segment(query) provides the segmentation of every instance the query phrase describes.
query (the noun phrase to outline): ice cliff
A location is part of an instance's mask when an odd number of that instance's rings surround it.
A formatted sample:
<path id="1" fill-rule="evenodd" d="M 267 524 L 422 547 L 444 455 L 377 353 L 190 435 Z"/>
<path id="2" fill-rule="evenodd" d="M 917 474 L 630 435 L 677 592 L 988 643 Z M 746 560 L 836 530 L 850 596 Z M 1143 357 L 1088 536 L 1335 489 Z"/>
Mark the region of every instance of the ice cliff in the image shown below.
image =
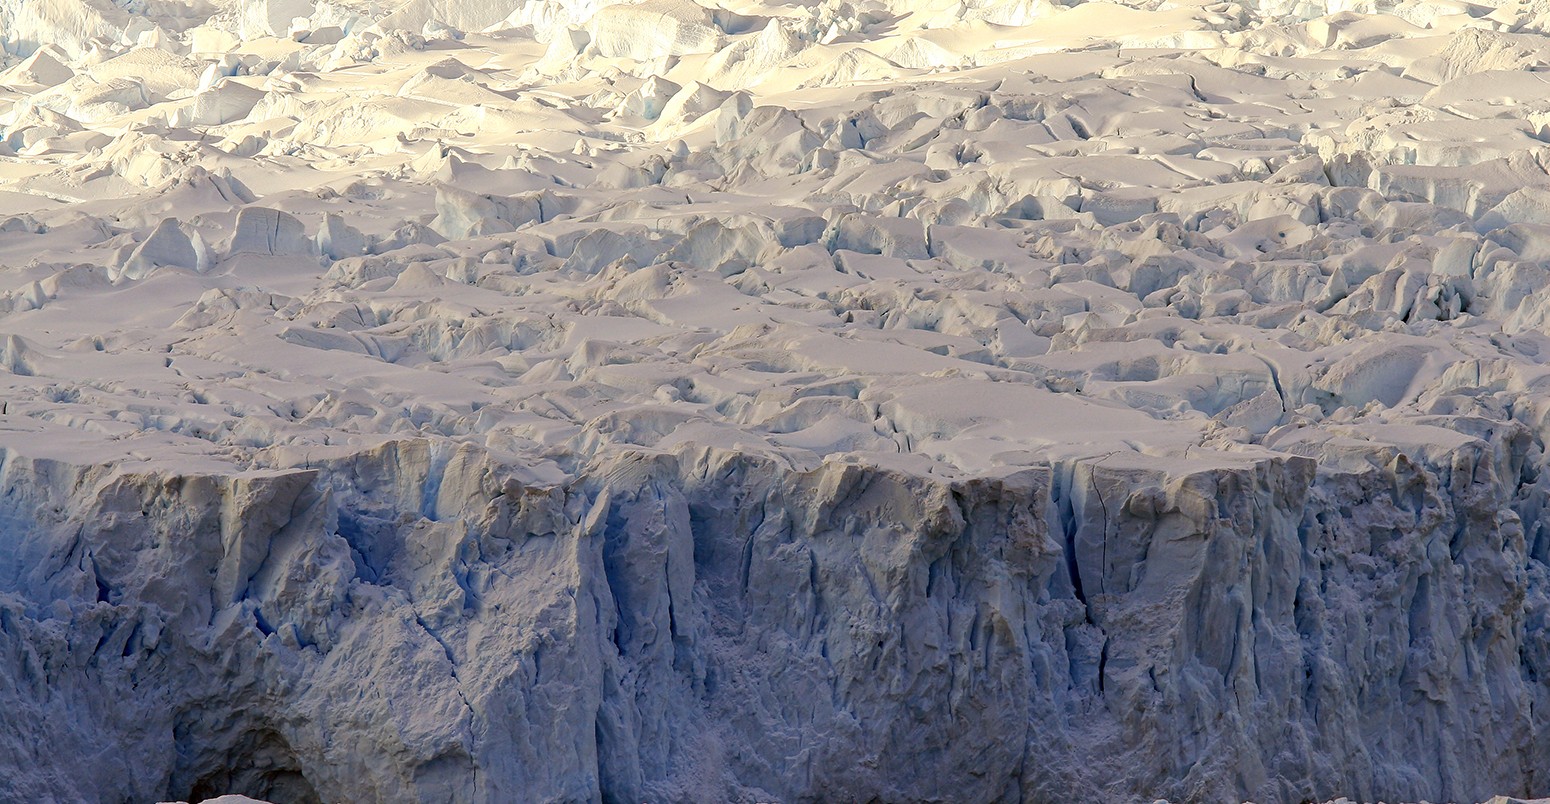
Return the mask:
<path id="1" fill-rule="evenodd" d="M 29 725 L 6 734 L 10 793 L 29 799 L 138 800 L 240 791 L 281 800 L 509 801 L 514 800 L 1029 800 L 1166 795 L 1178 800 L 1300 800 L 1339 788 L 1357 796 L 1460 796 L 1543 785 L 1550 747 L 1533 711 L 1544 703 L 1545 537 L 1522 526 L 1536 519 L 1543 495 L 1524 479 L 1530 438 L 1510 425 L 1463 439 L 1450 453 L 1328 446 L 1314 457 L 1205 458 L 1186 464 L 1122 454 L 948 480 L 848 459 L 805 470 L 719 448 L 609 454 L 559 483 L 524 476 L 475 450 L 407 440 L 315 461 L 312 469 L 212 474 L 120 470 L 7 452 L 2 482 L 11 552 L 4 568 L 4 707 Z"/>
<path id="2" fill-rule="evenodd" d="M 0 0 L 0 685 L 0 801 L 152 801 L 238 794 L 275 801 L 1144 801 L 1466 800 L 1550 794 L 1550 473 L 1550 106 L 1543 99 L 1550 17 L 1531 5 L 1461 3 L 754 2 L 206 3 Z"/>

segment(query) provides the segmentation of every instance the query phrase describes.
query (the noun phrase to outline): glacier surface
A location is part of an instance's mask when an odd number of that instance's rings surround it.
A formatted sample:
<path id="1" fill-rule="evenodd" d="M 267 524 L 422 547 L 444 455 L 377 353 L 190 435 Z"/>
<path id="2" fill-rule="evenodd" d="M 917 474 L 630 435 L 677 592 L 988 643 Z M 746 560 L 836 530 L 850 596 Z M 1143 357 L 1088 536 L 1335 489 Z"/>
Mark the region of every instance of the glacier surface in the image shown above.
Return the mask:
<path id="1" fill-rule="evenodd" d="M 531 1 L 0 0 L 0 773 L 0 801 L 151 801 L 242 795 L 276 801 L 1147 801 L 1466 800 L 1550 794 L 1550 357 L 1550 13 L 1537 4 L 1433 0 L 1099 0 Z"/>

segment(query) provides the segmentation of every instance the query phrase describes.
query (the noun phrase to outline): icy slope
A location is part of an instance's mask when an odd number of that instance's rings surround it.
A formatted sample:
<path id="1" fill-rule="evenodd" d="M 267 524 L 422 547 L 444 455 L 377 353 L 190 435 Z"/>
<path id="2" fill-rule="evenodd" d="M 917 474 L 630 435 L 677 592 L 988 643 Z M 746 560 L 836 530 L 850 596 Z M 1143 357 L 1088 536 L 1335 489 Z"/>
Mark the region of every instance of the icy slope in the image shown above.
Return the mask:
<path id="1" fill-rule="evenodd" d="M 278 801 L 1323 800 L 1474 800 L 1550 789 L 1550 706 L 1545 456 L 1550 375 L 1550 105 L 1543 101 L 1548 17 L 1528 4 L 840 3 L 304 3 L 0 3 L 9 59 L 0 91 L 0 708 L 0 800 L 153 800 L 237 793 Z"/>

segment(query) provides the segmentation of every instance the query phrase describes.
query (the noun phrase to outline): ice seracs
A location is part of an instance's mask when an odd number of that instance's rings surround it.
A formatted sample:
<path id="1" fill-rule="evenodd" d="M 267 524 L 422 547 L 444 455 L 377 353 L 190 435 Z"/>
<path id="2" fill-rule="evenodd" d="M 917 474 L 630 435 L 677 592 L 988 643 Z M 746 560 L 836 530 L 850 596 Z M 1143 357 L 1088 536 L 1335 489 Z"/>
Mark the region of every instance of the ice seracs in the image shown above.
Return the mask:
<path id="1" fill-rule="evenodd" d="M 208 268 L 210 261 L 208 253 L 201 254 L 193 239 L 182 228 L 177 218 L 166 218 L 144 240 L 135 246 L 117 272 L 115 278 L 131 280 L 142 279 L 159 267 L 170 266 L 194 270 Z M 199 246 L 204 246 L 201 240 Z"/>
<path id="2" fill-rule="evenodd" d="M 258 206 L 249 206 L 241 209 L 236 216 L 232 238 L 228 248 L 228 255 L 233 256 L 245 253 L 274 256 L 301 255 L 310 252 L 310 244 L 303 224 L 293 216 L 282 211 Z"/>

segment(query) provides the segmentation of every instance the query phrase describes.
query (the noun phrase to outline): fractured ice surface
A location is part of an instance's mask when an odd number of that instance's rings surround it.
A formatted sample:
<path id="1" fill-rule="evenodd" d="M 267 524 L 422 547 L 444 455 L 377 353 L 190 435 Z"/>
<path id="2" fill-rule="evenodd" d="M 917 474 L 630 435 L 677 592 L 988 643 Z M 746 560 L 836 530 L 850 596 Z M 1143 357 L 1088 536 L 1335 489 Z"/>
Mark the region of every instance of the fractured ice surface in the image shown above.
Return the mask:
<path id="1" fill-rule="evenodd" d="M 1133 801 L 1471 800 L 1550 793 L 1550 538 L 1545 443 L 1550 423 L 1550 13 L 1535 4 L 1458 2 L 1052 3 L 1041 0 L 824 0 L 810 4 L 416 0 L 407 3 L 0 0 L 0 736 L 0 800 L 151 801 L 239 794 L 276 801 Z"/>

